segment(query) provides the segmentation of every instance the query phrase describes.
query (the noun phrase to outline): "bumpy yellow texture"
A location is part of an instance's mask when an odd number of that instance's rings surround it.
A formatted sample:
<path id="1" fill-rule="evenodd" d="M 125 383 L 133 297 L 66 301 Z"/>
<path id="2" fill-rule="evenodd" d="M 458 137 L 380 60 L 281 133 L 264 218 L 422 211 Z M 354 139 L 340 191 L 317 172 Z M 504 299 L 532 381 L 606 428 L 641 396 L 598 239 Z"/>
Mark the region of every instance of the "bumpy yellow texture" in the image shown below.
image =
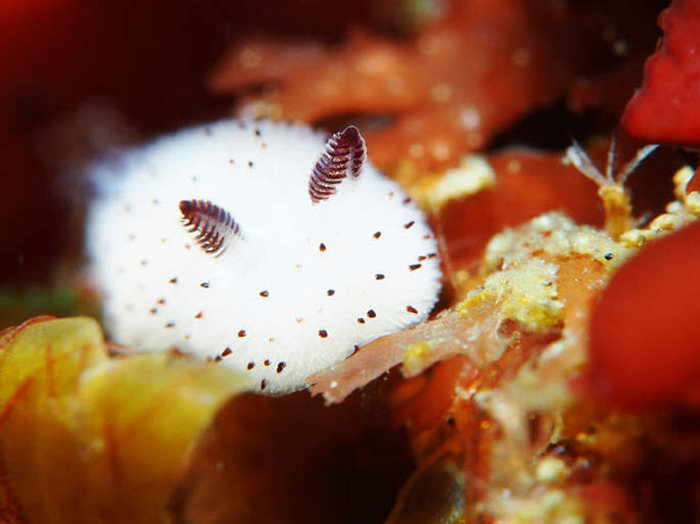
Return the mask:
<path id="1" fill-rule="evenodd" d="M 414 170 L 408 165 L 397 171 L 396 178 L 407 190 L 422 209 L 431 210 L 437 214 L 448 202 L 469 196 L 494 186 L 496 182 L 496 174 L 486 158 L 482 155 L 472 154 L 463 157 L 458 166 L 443 173 L 427 176 Z"/>
<path id="2" fill-rule="evenodd" d="M 417 368 L 421 366 L 426 357 L 432 353 L 432 347 L 428 341 L 421 341 L 410 346 L 405 349 L 403 355 L 403 365 L 405 368 L 412 369 Z"/>
<path id="3" fill-rule="evenodd" d="M 468 293 L 465 299 L 458 307 L 461 312 L 468 315 L 471 308 L 485 299 L 495 299 L 503 318 L 519 321 L 528 331 L 540 331 L 558 324 L 562 321 L 563 303 L 558 299 L 557 280 L 558 266 L 537 256 L 541 255 L 551 258 L 566 258 L 575 254 L 586 255 L 600 262 L 610 269 L 618 266 L 632 251 L 620 245 L 604 233 L 590 227 L 577 225 L 570 219 L 559 213 L 547 213 L 516 229 L 508 229 L 492 238 L 488 245 L 481 270 L 485 275 L 484 283 Z"/>
<path id="4" fill-rule="evenodd" d="M 553 212 L 541 215 L 517 229 L 508 229 L 492 238 L 487 247 L 484 266 L 490 270 L 500 267 L 506 267 L 515 265 L 535 254 L 541 253 L 554 257 L 566 258 L 575 254 L 586 255 L 611 268 L 617 267 L 632 251 L 620 245 L 603 232 L 592 227 L 578 225 L 569 218 L 560 213 Z"/>
<path id="5" fill-rule="evenodd" d="M 528 331 L 535 331 L 558 324 L 561 320 L 561 314 L 563 306 L 557 299 L 556 273 L 557 267 L 540 259 L 532 258 L 512 269 L 502 270 L 489 275 L 483 285 L 470 292 L 461 307 L 468 308 L 476 302 L 488 298 L 495 298 L 503 318 L 518 320 Z"/>
<path id="6" fill-rule="evenodd" d="M 666 212 L 659 215 L 643 228 L 630 229 L 620 236 L 620 243 L 627 247 L 637 248 L 642 246 L 650 240 L 679 229 L 697 219 L 700 214 L 700 193 L 696 191 L 686 193 L 686 187 L 694 175 L 694 171 L 687 166 L 678 170 L 673 177 L 674 187 L 674 193 L 677 199 L 666 206 Z"/>

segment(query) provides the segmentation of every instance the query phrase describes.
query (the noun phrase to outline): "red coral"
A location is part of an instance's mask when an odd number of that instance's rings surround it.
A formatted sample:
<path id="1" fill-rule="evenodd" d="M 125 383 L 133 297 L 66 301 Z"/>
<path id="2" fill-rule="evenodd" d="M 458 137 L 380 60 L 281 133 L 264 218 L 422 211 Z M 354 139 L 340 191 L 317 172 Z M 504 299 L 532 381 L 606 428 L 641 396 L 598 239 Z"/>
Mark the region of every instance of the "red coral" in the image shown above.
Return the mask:
<path id="1" fill-rule="evenodd" d="M 658 50 L 646 61 L 644 81 L 641 87 L 626 107 L 622 121 L 627 132 L 632 135 L 649 141 L 693 145 L 700 145 L 700 106 L 697 102 L 700 97 L 700 3 L 693 0 L 674 0 L 670 6 L 660 15 L 659 24 L 664 31 L 664 37 Z"/>
<path id="2" fill-rule="evenodd" d="M 630 405 L 647 405 L 671 400 L 700 398 L 700 332 L 697 328 L 697 320 L 700 315 L 700 273 L 697 268 L 700 257 L 700 223 L 696 223 L 678 232 L 656 241 L 628 262 L 613 278 L 602 294 L 592 316 L 590 334 L 591 371 L 594 386 L 599 393 Z"/>

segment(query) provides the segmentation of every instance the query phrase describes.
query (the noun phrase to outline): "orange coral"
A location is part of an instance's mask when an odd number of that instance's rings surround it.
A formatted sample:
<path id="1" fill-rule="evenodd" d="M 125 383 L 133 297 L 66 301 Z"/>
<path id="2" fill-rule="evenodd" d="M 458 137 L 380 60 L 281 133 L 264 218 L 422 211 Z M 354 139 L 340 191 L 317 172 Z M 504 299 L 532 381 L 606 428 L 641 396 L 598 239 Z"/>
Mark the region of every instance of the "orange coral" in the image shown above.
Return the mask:
<path id="1" fill-rule="evenodd" d="M 215 93 L 238 93 L 250 86 L 274 82 L 280 88 L 241 98 L 238 114 L 313 122 L 334 116 L 360 113 L 393 118 L 385 128 L 366 130 L 373 160 L 382 168 L 395 167 L 399 160 L 408 159 L 424 168 L 453 165 L 464 152 L 483 148 L 495 134 L 531 110 L 551 102 L 563 95 L 569 82 L 588 68 L 593 51 L 585 40 L 591 37 L 573 22 L 575 16 L 562 6 L 552 3 L 534 3 L 523 0 L 500 0 L 496 2 L 470 1 L 448 3 L 446 15 L 436 22 L 431 22 L 412 38 L 401 41 L 355 32 L 341 49 L 328 49 L 316 44 L 278 44 L 269 40 L 250 40 L 233 49 L 217 68 L 209 82 Z"/>
<path id="2" fill-rule="evenodd" d="M 694 196 L 683 192 L 689 175 L 686 168 L 675 175 L 678 201 L 669 206 L 669 213 L 652 221 L 647 229 L 626 231 L 618 242 L 601 230 L 579 226 L 557 214 L 546 214 L 491 238 L 478 264 L 465 276 L 463 267 L 476 261 L 475 254 L 456 263 L 457 303 L 427 323 L 404 332 L 376 340 L 335 368 L 311 377 L 314 392 L 323 394 L 327 402 L 337 402 L 395 365 L 407 379 L 394 385 L 388 398 L 393 423 L 408 428 L 419 465 L 402 490 L 390 521 L 397 522 L 428 509 L 434 515 L 457 515 L 464 519 L 526 519 L 556 521 L 572 517 L 631 519 L 639 512 L 633 479 L 647 463 L 646 427 L 658 432 L 666 423 L 654 416 L 646 419 L 601 405 L 587 395 L 589 316 L 612 271 L 623 264 L 622 276 L 631 270 L 623 262 L 635 246 L 634 239 L 661 234 L 662 228 L 679 227 L 696 212 Z M 639 367 L 616 364 L 622 358 L 631 358 L 622 340 L 637 340 L 619 331 L 618 316 L 607 321 L 605 311 L 596 313 L 608 331 L 596 332 L 594 368 L 598 378 L 613 379 L 619 391 L 634 395 L 654 373 L 632 375 L 627 371 Z M 685 343 L 680 373 L 665 373 L 664 381 L 647 390 L 670 392 L 669 381 L 676 379 L 695 388 L 696 367 Z M 660 343 L 633 342 L 643 351 L 641 367 L 661 357 L 665 365 L 675 362 L 654 351 Z M 634 318 L 636 309 L 620 308 L 618 302 L 608 300 L 619 316 Z M 693 310 L 687 306 L 677 320 L 683 325 Z M 469 202 L 488 194 L 488 189 L 461 202 L 466 210 Z M 694 441 L 692 433 L 664 438 Z M 650 318 L 640 315 L 649 328 L 661 328 Z M 688 460 L 686 451 L 669 460 Z M 695 394 L 695 389 L 679 391 L 681 395 Z M 676 329 L 689 344 L 693 339 Z M 442 489 L 436 492 L 431 486 L 437 481 Z M 507 219 L 507 211 L 495 216 Z M 624 386 L 636 379 L 631 389 Z M 616 337 L 605 336 L 612 329 Z"/>

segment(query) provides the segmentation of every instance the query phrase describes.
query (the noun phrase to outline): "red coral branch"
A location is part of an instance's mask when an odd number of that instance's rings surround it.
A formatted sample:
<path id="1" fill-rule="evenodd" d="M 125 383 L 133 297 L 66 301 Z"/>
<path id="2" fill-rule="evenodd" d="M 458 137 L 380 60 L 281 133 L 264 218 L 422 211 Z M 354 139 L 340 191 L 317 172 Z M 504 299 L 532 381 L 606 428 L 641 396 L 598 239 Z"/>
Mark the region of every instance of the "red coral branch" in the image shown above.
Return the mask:
<path id="1" fill-rule="evenodd" d="M 648 141 L 680 144 L 696 146 L 700 145 L 700 54 L 700 3 L 694 0 L 676 0 L 659 16 L 659 24 L 665 33 L 658 50 L 646 62 L 644 79 L 641 87 L 627 105 L 622 120 L 625 130 L 631 135 Z"/>

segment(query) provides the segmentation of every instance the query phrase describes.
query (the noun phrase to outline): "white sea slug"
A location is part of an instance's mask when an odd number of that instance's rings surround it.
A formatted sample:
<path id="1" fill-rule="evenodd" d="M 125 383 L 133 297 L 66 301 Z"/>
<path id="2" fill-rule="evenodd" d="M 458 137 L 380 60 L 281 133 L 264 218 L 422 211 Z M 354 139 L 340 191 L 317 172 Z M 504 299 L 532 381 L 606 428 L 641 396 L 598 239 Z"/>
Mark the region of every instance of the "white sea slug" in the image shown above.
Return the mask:
<path id="1" fill-rule="evenodd" d="M 342 360 L 373 339 L 403 329 L 427 318 L 437 299 L 441 277 L 436 242 L 421 212 L 394 182 L 381 175 L 366 159 L 365 141 L 353 125 L 327 139 L 309 128 L 268 122 L 228 120 L 186 129 L 128 153 L 116 162 L 104 163 L 91 169 L 98 194 L 89 211 L 86 243 L 90 274 L 102 293 L 105 322 L 112 340 L 146 352 L 172 348 L 214 359 L 250 375 L 261 392 L 280 393 L 302 388 L 306 377 Z"/>

